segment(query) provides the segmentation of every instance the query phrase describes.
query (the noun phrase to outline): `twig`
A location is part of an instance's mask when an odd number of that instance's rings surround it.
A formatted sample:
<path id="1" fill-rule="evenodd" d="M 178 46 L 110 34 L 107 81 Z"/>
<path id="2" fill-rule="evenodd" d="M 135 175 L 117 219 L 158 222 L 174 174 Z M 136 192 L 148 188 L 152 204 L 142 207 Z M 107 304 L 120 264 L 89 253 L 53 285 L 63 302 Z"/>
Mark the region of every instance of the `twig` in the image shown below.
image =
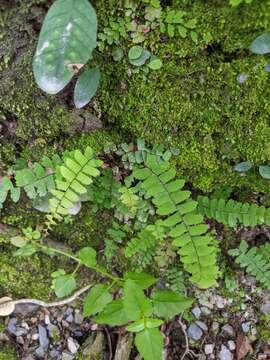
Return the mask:
<path id="1" fill-rule="evenodd" d="M 189 347 L 189 343 L 187 334 L 185 328 L 184 324 L 182 322 L 180 317 L 178 320 L 178 321 L 180 325 L 185 338 L 185 350 L 180 360 L 184 360 L 187 355 L 190 355 L 194 357 L 198 357 L 198 355 L 193 352 Z"/>
<path id="2" fill-rule="evenodd" d="M 105 325 L 104 329 L 107 337 L 109 349 L 109 360 L 112 360 L 113 355 L 112 348 L 112 344 L 110 335 L 107 328 L 106 327 Z"/>
<path id="3" fill-rule="evenodd" d="M 0 304 L 0 309 L 2 305 L 11 304 L 15 305 L 22 304 L 32 304 L 37 305 L 41 307 L 47 308 L 61 306 L 65 305 L 72 302 L 85 292 L 92 286 L 88 285 L 74 293 L 73 295 L 68 298 L 64 299 L 64 300 L 47 303 L 43 301 L 35 299 L 28 299 L 12 300 L 1 303 Z"/>

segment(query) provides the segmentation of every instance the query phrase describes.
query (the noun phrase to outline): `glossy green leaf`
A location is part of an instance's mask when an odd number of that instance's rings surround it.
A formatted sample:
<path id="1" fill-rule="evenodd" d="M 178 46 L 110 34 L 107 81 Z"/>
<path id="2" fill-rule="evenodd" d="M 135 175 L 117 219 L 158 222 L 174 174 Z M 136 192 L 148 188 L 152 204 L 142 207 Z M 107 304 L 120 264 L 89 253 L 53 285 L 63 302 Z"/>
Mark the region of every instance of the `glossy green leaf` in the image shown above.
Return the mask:
<path id="1" fill-rule="evenodd" d="M 74 92 L 74 102 L 77 109 L 81 108 L 88 104 L 90 101 L 94 96 L 95 95 L 99 85 L 100 77 L 100 70 L 97 68 L 92 68 L 92 69 L 84 71 L 80 76 L 77 81 Z"/>
<path id="2" fill-rule="evenodd" d="M 162 66 L 162 60 L 158 59 L 159 58 L 154 58 L 153 61 L 152 59 L 148 65 L 149 68 L 153 70 L 159 70 Z"/>
<path id="3" fill-rule="evenodd" d="M 161 360 L 162 358 L 163 344 L 163 337 L 161 332 L 156 328 L 152 328 L 154 329 L 146 329 L 140 333 L 136 334 L 135 340 L 135 344 L 140 354 L 143 358 L 145 360 Z"/>
<path id="4" fill-rule="evenodd" d="M 161 317 L 167 320 L 179 314 L 188 309 L 191 305 L 193 301 L 190 299 L 182 295 L 169 291 L 158 291 L 153 294 L 153 299 L 154 313 L 159 317 Z"/>
<path id="5" fill-rule="evenodd" d="M 125 273 L 124 278 L 125 280 L 129 279 L 134 281 L 138 287 L 139 287 L 142 289 L 146 289 L 153 285 L 156 281 L 156 280 L 153 276 L 142 272 L 138 273 L 132 272 L 127 272 L 129 273 Z"/>
<path id="6" fill-rule="evenodd" d="M 94 9 L 88 0 L 56 0 L 49 10 L 43 23 L 33 63 L 34 76 L 39 87 L 44 91 L 50 94 L 55 94 L 62 90 L 69 82 L 77 70 L 87 63 L 91 56 L 93 50 L 96 46 L 97 30 L 97 21 L 96 14 Z"/>
<path id="7" fill-rule="evenodd" d="M 95 266 L 97 262 L 96 257 L 96 252 L 93 248 L 89 247 L 84 247 L 79 251 L 77 257 L 81 260 L 82 264 L 83 264 L 91 268 Z"/>
<path id="8" fill-rule="evenodd" d="M 85 300 L 84 305 L 83 315 L 86 316 L 93 315 L 103 310 L 107 304 L 108 304 L 113 300 L 112 296 L 108 291 L 108 286 L 102 284 L 98 284 L 93 287 L 89 292 Z"/>
<path id="9" fill-rule="evenodd" d="M 76 286 L 76 281 L 73 275 L 64 275 L 57 277 L 55 280 L 55 293 L 57 297 L 61 298 L 69 295 L 75 290 Z"/>
<path id="10" fill-rule="evenodd" d="M 252 163 L 248 161 L 244 162 L 242 162 L 234 166 L 234 171 L 241 172 L 245 172 L 249 171 L 252 167 Z"/>
<path id="11" fill-rule="evenodd" d="M 112 326 L 121 326 L 126 324 L 130 321 L 129 320 L 124 310 L 123 301 L 119 299 L 114 301 L 113 301 L 107 305 L 103 312 L 94 318 L 94 321 L 99 324 L 104 324 Z"/>
<path id="12" fill-rule="evenodd" d="M 266 179 L 270 179 L 270 166 L 266 166 L 267 165 L 263 166 L 259 166 L 259 172 L 262 177 Z"/>
<path id="13" fill-rule="evenodd" d="M 132 65 L 136 66 L 140 66 L 144 65 L 146 61 L 150 58 L 151 54 L 148 50 L 143 50 L 142 54 L 141 55 L 141 56 L 136 59 L 129 59 L 129 61 Z"/>
<path id="14" fill-rule="evenodd" d="M 144 49 L 140 46 L 138 45 L 131 47 L 128 53 L 128 56 L 130 60 L 134 60 L 139 58 L 142 54 Z"/>
<path id="15" fill-rule="evenodd" d="M 124 293 L 123 297 L 124 309 L 128 318 L 134 321 L 139 320 L 143 316 L 151 316 L 152 312 L 153 312 L 152 305 L 149 299 L 147 299 L 140 287 L 139 288 L 135 281 L 129 279 L 125 281 L 124 288 Z"/>
<path id="16" fill-rule="evenodd" d="M 266 33 L 259 36 L 251 43 L 250 48 L 249 48 L 251 52 L 262 55 L 270 53 L 270 34 L 268 33 Z"/>

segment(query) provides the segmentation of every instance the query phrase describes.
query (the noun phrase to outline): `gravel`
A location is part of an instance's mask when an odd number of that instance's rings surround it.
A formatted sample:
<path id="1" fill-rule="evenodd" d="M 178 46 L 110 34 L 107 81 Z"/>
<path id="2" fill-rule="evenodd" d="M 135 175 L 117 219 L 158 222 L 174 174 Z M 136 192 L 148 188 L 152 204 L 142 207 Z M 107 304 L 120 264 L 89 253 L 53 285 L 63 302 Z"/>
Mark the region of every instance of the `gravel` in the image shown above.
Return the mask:
<path id="1" fill-rule="evenodd" d="M 227 344 L 229 349 L 232 351 L 234 351 L 236 349 L 236 345 L 234 341 L 230 340 L 229 340 Z"/>
<path id="2" fill-rule="evenodd" d="M 204 351 L 206 355 L 209 355 L 213 353 L 214 349 L 214 345 L 212 344 L 206 344 L 204 347 Z"/>
<path id="3" fill-rule="evenodd" d="M 248 333 L 250 330 L 250 323 L 248 322 L 244 322 L 246 323 L 242 323 L 242 329 L 244 333 Z"/>
<path id="4" fill-rule="evenodd" d="M 76 354 L 78 352 L 79 346 L 78 342 L 71 337 L 69 337 L 67 341 L 67 347 L 69 351 L 73 354 Z"/>
<path id="5" fill-rule="evenodd" d="M 191 311 L 194 316 L 198 319 L 200 318 L 202 312 L 200 308 L 198 307 L 194 307 Z"/>
<path id="6" fill-rule="evenodd" d="M 232 337 L 234 337 L 235 333 L 233 327 L 231 325 L 227 324 L 222 327 L 222 332 L 226 335 Z"/>
<path id="7" fill-rule="evenodd" d="M 40 345 L 43 349 L 47 349 L 49 345 L 49 340 L 47 335 L 47 331 L 45 327 L 41 325 L 38 325 L 39 341 Z"/>
<path id="8" fill-rule="evenodd" d="M 266 315 L 266 314 L 270 313 L 270 301 L 266 301 L 266 302 L 262 304 L 260 309 L 262 313 Z"/>
<path id="9" fill-rule="evenodd" d="M 221 360 L 233 360 L 233 356 L 229 349 L 224 345 L 222 345 L 221 350 L 218 355 L 218 358 Z"/>
<path id="10" fill-rule="evenodd" d="M 194 323 L 192 324 L 191 324 L 188 328 L 187 332 L 189 337 L 192 339 L 196 341 L 200 340 L 203 335 L 203 332 L 199 326 Z"/>

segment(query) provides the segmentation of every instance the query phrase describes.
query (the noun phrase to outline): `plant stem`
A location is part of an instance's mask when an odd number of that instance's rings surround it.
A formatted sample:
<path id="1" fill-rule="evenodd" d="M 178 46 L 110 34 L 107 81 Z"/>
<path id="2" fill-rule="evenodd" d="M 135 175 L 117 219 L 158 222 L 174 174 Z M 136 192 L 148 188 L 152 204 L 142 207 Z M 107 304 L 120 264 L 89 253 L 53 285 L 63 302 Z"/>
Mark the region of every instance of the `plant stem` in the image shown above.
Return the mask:
<path id="1" fill-rule="evenodd" d="M 34 244 L 40 248 L 44 250 L 50 250 L 53 252 L 61 255 L 71 259 L 77 262 L 79 264 L 78 265 L 74 272 L 75 273 L 81 265 L 84 265 L 81 261 L 80 259 L 73 255 L 68 253 L 61 250 L 56 249 L 51 247 L 39 244 L 35 242 Z M 89 268 L 97 272 L 110 279 L 115 283 L 122 284 L 122 278 L 117 277 L 109 273 L 105 270 L 102 268 L 98 266 L 86 266 Z"/>

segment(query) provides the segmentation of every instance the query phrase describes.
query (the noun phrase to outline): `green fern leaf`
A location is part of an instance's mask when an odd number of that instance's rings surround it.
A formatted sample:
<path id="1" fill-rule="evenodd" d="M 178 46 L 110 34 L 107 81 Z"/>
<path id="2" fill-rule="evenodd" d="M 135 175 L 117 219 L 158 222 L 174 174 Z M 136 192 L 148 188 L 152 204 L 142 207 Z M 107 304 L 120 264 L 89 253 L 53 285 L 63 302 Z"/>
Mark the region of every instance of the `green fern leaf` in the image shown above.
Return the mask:
<path id="1" fill-rule="evenodd" d="M 270 265 L 268 261 L 262 255 L 257 247 L 248 248 L 248 244 L 244 241 L 242 241 L 238 249 L 233 249 L 228 251 L 230 255 L 236 257 L 236 263 L 240 265 L 241 267 L 245 268 L 247 272 L 256 277 L 259 282 L 267 288 L 270 288 Z"/>
<path id="2" fill-rule="evenodd" d="M 245 226 L 254 226 L 262 224 L 270 225 L 270 208 L 267 209 L 263 206 L 259 206 L 255 204 L 250 204 L 238 202 L 231 199 L 227 201 L 223 199 L 210 199 L 204 196 L 199 196 L 197 200 L 198 200 L 198 212 L 206 217 L 214 219 L 219 222 L 230 227 L 235 228 L 238 224 L 242 224 Z"/>
<path id="3" fill-rule="evenodd" d="M 178 253 L 184 265 L 185 270 L 191 274 L 191 281 L 202 288 L 206 288 L 216 284 L 216 280 L 218 273 L 218 269 L 216 265 L 216 249 L 213 245 L 212 235 L 206 234 L 208 230 L 208 226 L 203 223 L 203 217 L 194 212 L 197 207 L 197 202 L 190 199 L 190 192 L 182 190 L 185 183 L 182 179 L 175 179 L 175 169 L 171 169 L 169 162 L 158 160 L 156 156 L 148 154 L 145 164 L 145 168 L 136 168 L 133 172 L 133 176 L 141 181 L 141 188 L 145 191 L 147 195 L 153 198 L 153 202 L 157 208 L 157 214 L 164 217 L 163 226 L 167 228 L 169 232 L 169 236 L 173 237 L 173 245 L 178 248 Z"/>
<path id="4" fill-rule="evenodd" d="M 69 210 L 74 204 L 75 202 L 79 201 L 81 195 L 87 194 L 87 186 L 93 182 L 92 178 L 97 176 L 101 173 L 97 168 L 101 166 L 103 162 L 93 158 L 94 152 L 89 146 L 83 154 L 80 150 L 76 150 L 70 153 L 64 160 L 64 164 L 57 168 L 56 175 L 56 189 L 51 190 L 53 197 L 50 201 L 51 209 L 50 214 L 46 216 L 48 220 L 47 225 L 49 226 L 54 225 L 57 221 L 61 221 L 63 217 L 68 214 Z"/>

